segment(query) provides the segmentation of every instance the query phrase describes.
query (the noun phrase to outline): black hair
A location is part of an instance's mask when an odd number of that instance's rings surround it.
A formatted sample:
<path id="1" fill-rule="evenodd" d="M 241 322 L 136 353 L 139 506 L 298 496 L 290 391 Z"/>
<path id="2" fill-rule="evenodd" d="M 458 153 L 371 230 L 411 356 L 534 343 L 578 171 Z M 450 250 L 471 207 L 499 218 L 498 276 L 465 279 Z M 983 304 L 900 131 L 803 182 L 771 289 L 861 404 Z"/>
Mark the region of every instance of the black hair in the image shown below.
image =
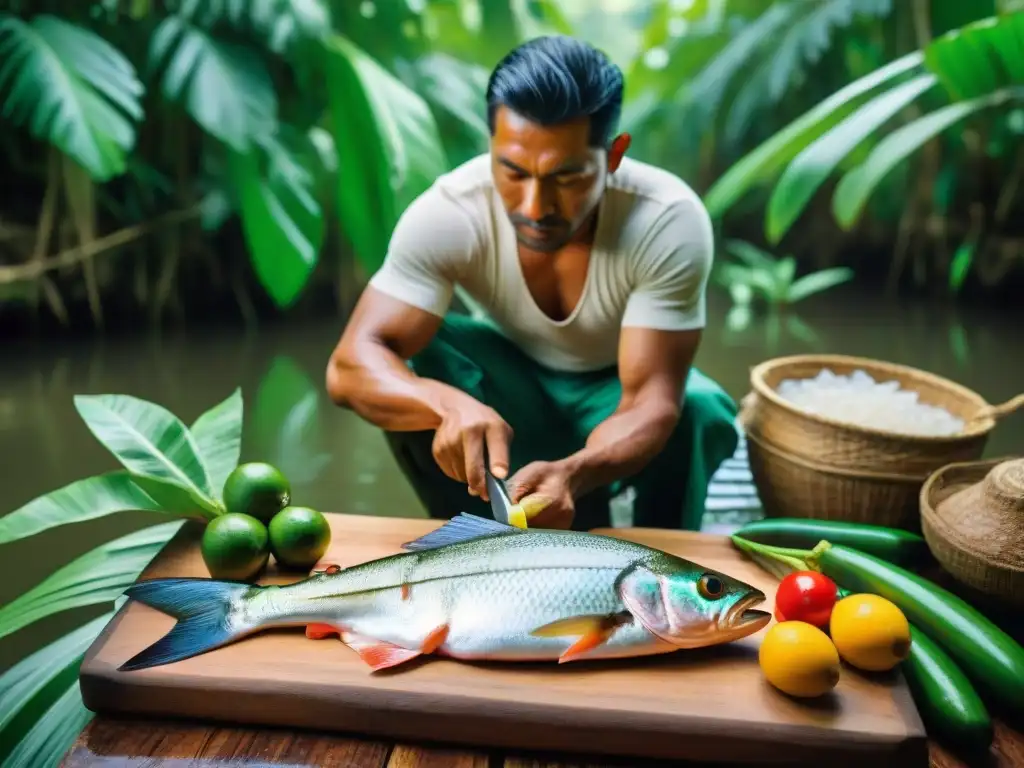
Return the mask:
<path id="1" fill-rule="evenodd" d="M 503 105 L 533 122 L 543 125 L 553 125 L 585 116 L 590 118 L 590 141 L 592 145 L 607 147 L 614 135 L 620 117 L 623 93 L 623 76 L 621 70 L 603 53 L 589 44 L 567 36 L 543 36 L 531 40 L 512 50 L 498 63 L 490 76 L 486 93 L 488 125 L 493 136 L 495 127 L 495 112 Z"/>

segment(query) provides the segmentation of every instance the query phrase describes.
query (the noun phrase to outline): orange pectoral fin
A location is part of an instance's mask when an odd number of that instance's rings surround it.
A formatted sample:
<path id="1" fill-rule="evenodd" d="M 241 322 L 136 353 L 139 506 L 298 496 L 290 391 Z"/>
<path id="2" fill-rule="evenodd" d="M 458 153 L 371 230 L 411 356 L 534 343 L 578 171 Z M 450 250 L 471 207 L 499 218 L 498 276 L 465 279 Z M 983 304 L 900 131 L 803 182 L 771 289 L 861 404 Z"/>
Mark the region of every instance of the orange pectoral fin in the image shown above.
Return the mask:
<path id="1" fill-rule="evenodd" d="M 577 659 L 607 641 L 616 628 L 632 618 L 627 614 L 617 614 L 615 615 L 582 615 L 556 621 L 539 627 L 531 632 L 534 636 L 545 637 L 578 636 L 577 640 L 559 657 L 559 664 Z"/>
<path id="2" fill-rule="evenodd" d="M 364 637 L 348 632 L 342 632 L 341 637 L 342 642 L 355 651 L 366 664 L 374 671 L 396 666 L 420 656 L 423 652 L 419 650 L 411 650 L 386 642 Z"/>

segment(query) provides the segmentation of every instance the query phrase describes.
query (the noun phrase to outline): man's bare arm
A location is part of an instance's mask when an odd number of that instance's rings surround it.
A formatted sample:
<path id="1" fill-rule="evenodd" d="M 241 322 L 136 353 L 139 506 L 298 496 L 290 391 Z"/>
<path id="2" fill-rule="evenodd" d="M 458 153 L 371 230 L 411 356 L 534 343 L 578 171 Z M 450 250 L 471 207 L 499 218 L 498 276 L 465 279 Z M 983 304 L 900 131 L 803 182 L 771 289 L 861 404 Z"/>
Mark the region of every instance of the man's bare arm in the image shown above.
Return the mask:
<path id="1" fill-rule="evenodd" d="M 573 496 L 578 497 L 594 489 L 633 475 L 645 467 L 665 446 L 679 420 L 685 383 L 702 335 L 701 330 L 667 331 L 628 327 L 621 333 L 619 353 L 619 371 L 622 387 L 620 403 L 614 412 L 593 430 L 582 450 L 565 459 L 571 468 Z"/>
<path id="2" fill-rule="evenodd" d="M 439 382 L 419 377 L 406 366 L 406 361 L 424 348 L 437 332 L 442 318 L 400 301 L 369 287 L 363 293 L 330 359 L 326 374 L 327 392 L 335 404 L 353 410 L 368 421 L 388 431 L 408 431 L 436 429 L 441 422 L 444 400 L 452 388 Z"/>
<path id="3" fill-rule="evenodd" d="M 470 493 L 487 498 L 484 474 L 484 449 L 486 445 L 492 472 L 503 478 L 508 470 L 511 429 L 495 411 L 459 389 L 435 380 L 418 376 L 406 366 L 406 361 L 424 348 L 437 332 L 442 318 L 397 300 L 369 286 L 362 296 L 329 362 L 326 373 L 326 389 L 335 404 L 353 410 L 368 421 L 388 431 L 415 431 L 434 430 L 433 455 L 444 474 L 468 485 Z"/>

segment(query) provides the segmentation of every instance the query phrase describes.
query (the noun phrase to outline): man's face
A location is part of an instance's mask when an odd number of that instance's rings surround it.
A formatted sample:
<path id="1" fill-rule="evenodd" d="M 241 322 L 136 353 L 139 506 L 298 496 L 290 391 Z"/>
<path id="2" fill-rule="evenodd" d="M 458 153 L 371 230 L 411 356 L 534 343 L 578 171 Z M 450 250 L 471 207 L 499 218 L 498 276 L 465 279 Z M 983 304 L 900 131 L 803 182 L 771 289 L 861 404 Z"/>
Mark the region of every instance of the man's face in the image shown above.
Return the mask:
<path id="1" fill-rule="evenodd" d="M 541 126 L 502 106 L 495 115 L 495 130 L 491 142 L 492 171 L 497 188 L 520 243 L 533 250 L 544 252 L 557 251 L 570 241 L 599 203 L 609 171 L 609 154 L 602 148 L 589 146 L 589 120 L 585 118 L 555 126 Z"/>

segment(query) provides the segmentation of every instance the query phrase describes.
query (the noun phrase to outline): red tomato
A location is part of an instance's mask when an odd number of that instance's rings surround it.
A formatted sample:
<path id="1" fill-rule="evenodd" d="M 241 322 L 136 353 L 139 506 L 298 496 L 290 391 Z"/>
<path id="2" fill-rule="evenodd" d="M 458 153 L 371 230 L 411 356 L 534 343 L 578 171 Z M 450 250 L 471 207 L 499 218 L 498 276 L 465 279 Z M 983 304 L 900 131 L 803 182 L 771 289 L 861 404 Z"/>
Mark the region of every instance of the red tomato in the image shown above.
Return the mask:
<path id="1" fill-rule="evenodd" d="M 837 598 L 837 586 L 831 579 L 819 573 L 811 571 L 801 571 L 787 574 L 781 582 L 775 595 L 776 609 L 776 617 L 784 615 L 787 620 L 803 621 L 818 627 L 822 627 L 828 624 L 832 610 Z"/>

